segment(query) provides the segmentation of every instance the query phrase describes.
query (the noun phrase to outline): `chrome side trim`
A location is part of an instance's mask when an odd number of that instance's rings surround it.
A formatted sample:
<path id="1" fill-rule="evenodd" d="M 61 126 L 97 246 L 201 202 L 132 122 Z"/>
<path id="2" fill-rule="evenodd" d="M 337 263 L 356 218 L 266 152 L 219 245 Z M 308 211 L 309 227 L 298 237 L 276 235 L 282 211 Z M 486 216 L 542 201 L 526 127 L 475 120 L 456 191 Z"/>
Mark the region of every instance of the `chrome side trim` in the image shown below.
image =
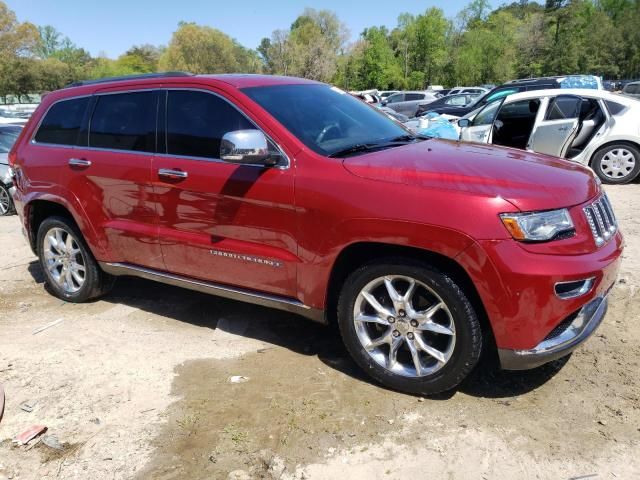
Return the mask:
<path id="1" fill-rule="evenodd" d="M 526 350 L 498 349 L 501 368 L 508 370 L 522 370 L 531 369 L 554 360 L 564 357 L 570 353 L 590 337 L 602 322 L 607 312 L 608 304 L 606 295 L 594 298 L 582 307 L 574 320 L 560 335 L 543 341 L 534 348 Z"/>
<path id="2" fill-rule="evenodd" d="M 133 276 L 222 297 L 254 304 L 285 311 L 297 314 L 316 322 L 326 324 L 324 310 L 310 307 L 292 298 L 285 297 L 208 282 L 126 263 L 111 263 L 99 262 L 100 267 L 107 273 L 118 276 Z"/>

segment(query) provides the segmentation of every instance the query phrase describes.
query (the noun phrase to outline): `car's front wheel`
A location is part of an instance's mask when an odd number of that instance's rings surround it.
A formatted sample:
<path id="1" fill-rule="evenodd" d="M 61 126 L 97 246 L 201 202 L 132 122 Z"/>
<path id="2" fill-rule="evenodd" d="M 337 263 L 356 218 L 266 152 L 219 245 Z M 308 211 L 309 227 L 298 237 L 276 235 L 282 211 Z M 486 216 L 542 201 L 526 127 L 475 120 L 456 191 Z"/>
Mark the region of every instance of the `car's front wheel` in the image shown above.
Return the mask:
<path id="1" fill-rule="evenodd" d="M 591 164 L 592 168 L 603 182 L 609 184 L 625 184 L 630 182 L 636 178 L 640 172 L 640 150 L 635 146 L 628 143 L 621 142 L 608 145 L 595 152 Z"/>
<path id="2" fill-rule="evenodd" d="M 428 266 L 399 259 L 389 259 L 379 263 L 370 263 L 355 271 L 345 282 L 338 304 L 338 321 L 344 343 L 358 365 L 372 377 L 385 386 L 409 393 L 428 395 L 452 389 L 466 377 L 477 363 L 481 352 L 482 336 L 479 322 L 472 306 L 464 293 L 450 277 Z"/>
<path id="3" fill-rule="evenodd" d="M 8 189 L 4 184 L 0 183 L 0 216 L 12 215 L 15 211 L 12 199 Z"/>
<path id="4" fill-rule="evenodd" d="M 102 271 L 87 246 L 79 230 L 73 221 L 64 217 L 49 217 L 40 224 L 37 236 L 38 255 L 49 288 L 58 297 L 69 302 L 79 303 L 102 295 L 109 291 L 114 283 L 114 277 Z"/>

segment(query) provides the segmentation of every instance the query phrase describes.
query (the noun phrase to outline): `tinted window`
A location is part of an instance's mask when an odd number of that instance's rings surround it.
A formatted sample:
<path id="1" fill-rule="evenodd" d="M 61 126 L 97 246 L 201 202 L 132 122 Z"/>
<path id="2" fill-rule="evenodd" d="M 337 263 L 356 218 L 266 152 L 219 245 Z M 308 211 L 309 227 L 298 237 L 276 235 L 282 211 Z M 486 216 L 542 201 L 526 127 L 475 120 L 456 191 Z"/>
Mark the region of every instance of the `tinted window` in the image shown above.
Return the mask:
<path id="1" fill-rule="evenodd" d="M 388 97 L 387 102 L 388 103 L 394 103 L 398 102 L 403 101 L 404 95 L 405 94 L 400 93 L 399 94 L 395 94 Z"/>
<path id="2" fill-rule="evenodd" d="M 22 127 L 15 127 L 11 126 L 9 127 L 4 127 L 0 128 L 0 153 L 8 153 L 17 139 L 20 133 Z"/>
<path id="3" fill-rule="evenodd" d="M 424 94 L 411 93 L 405 95 L 405 101 L 411 101 L 422 100 L 426 97 L 425 96 Z"/>
<path id="4" fill-rule="evenodd" d="M 361 144 L 382 144 L 398 137 L 405 137 L 410 133 L 378 110 L 367 105 L 337 88 L 324 85 L 278 85 L 274 86 L 245 88 L 241 90 L 248 96 L 271 114 L 278 121 L 302 142 L 316 152 L 325 155 L 330 155 Z"/>
<path id="5" fill-rule="evenodd" d="M 225 100 L 215 95 L 204 92 L 188 91 L 168 91 L 167 131 L 167 153 L 178 155 L 213 158 L 219 158 L 221 140 L 224 134 L 232 131 L 256 128 L 247 118 Z"/>
<path id="6" fill-rule="evenodd" d="M 607 100 L 605 103 L 611 115 L 617 115 L 624 111 L 626 108 L 626 106 L 616 102 Z"/>
<path id="7" fill-rule="evenodd" d="M 76 145 L 85 111 L 89 101 L 89 97 L 61 101 L 54 104 L 47 112 L 35 136 L 35 141 L 41 143 L 46 143 L 64 145 Z"/>
<path id="8" fill-rule="evenodd" d="M 90 123 L 89 146 L 91 147 L 138 151 L 155 152 L 156 106 L 156 92 L 139 92 L 135 93 L 114 94 L 99 96 Z"/>
<path id="9" fill-rule="evenodd" d="M 449 105 L 459 106 L 463 106 L 467 104 L 468 100 L 467 97 L 463 96 L 456 96 L 449 99 L 447 99 L 445 103 Z"/>
<path id="10" fill-rule="evenodd" d="M 546 115 L 545 120 L 557 120 L 578 118 L 580 110 L 582 106 L 582 99 L 578 97 L 566 96 L 560 96 L 553 99 L 548 109 Z"/>

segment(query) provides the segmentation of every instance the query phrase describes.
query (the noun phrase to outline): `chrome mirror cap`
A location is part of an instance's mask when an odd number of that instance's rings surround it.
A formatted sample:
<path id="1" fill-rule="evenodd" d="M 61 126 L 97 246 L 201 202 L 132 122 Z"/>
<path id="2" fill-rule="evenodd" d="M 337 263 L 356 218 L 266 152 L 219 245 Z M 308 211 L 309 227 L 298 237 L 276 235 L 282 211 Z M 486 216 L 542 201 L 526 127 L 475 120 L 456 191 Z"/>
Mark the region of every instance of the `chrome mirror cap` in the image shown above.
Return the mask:
<path id="1" fill-rule="evenodd" d="M 220 148 L 220 157 L 223 161 L 240 164 L 250 164 L 275 165 L 278 159 L 278 155 L 270 151 L 267 138 L 260 130 L 254 129 L 246 129 L 229 132 L 224 135 L 221 141 Z"/>

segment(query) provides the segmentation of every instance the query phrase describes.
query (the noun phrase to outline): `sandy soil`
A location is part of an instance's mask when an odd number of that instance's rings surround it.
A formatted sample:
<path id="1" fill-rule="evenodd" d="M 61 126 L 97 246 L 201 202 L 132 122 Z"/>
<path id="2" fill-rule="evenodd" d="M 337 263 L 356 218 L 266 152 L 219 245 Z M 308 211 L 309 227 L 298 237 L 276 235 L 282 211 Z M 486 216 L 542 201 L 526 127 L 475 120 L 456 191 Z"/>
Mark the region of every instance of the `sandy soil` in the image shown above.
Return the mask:
<path id="1" fill-rule="evenodd" d="M 48 295 L 42 283 L 42 273 L 21 235 L 17 217 L 0 218 L 0 378 L 8 398 L 0 429 L 0 480 L 55 478 L 80 479 L 229 479 L 390 479 L 413 478 L 478 479 L 640 479 L 640 215 L 640 184 L 607 188 L 626 236 L 627 248 L 618 285 L 613 291 L 608 317 L 595 336 L 569 359 L 530 372 L 509 374 L 482 367 L 456 391 L 436 398 L 423 399 L 391 392 L 369 383 L 347 357 L 334 332 L 287 314 L 134 279 L 121 279 L 112 294 L 87 305 L 68 304 Z M 33 424 L 43 424 L 63 445 L 62 452 L 37 442 L 32 448 L 14 446 L 10 439 Z M 34 335 L 36 329 L 58 319 L 61 323 Z M 240 384 L 228 381 L 234 375 L 246 377 Z M 20 409 L 24 401 L 34 407 L 31 413 Z"/>

